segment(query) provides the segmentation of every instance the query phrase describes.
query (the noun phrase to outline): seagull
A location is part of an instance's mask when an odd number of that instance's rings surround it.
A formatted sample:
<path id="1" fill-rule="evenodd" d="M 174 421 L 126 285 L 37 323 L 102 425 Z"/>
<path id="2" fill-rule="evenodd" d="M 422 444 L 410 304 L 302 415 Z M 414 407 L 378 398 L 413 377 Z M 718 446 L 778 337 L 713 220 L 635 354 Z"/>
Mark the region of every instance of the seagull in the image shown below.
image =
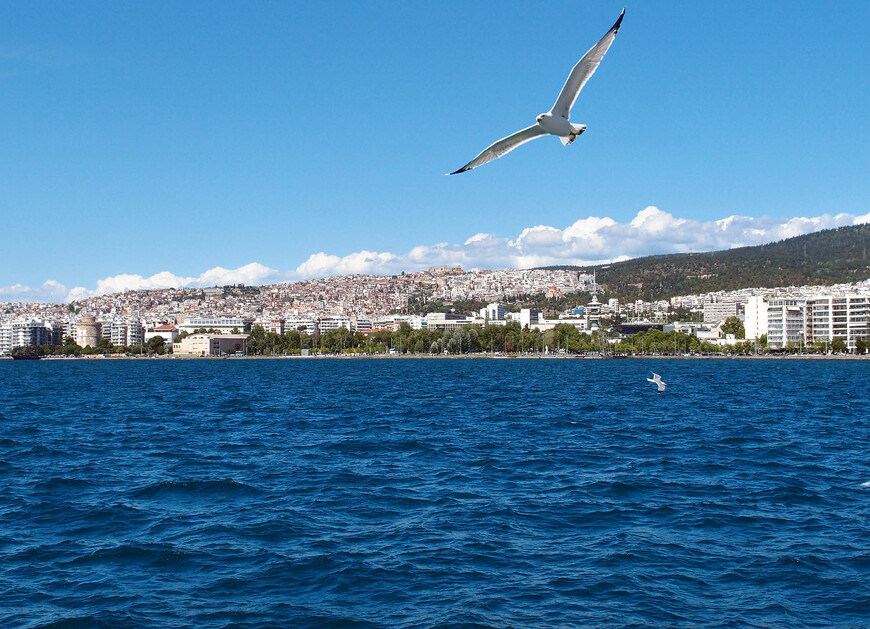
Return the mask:
<path id="1" fill-rule="evenodd" d="M 661 380 L 661 376 L 654 372 L 650 372 L 653 374 L 653 378 L 647 378 L 647 381 L 651 382 L 657 385 L 658 389 L 658 393 L 665 391 L 666 383 Z"/>
<path id="2" fill-rule="evenodd" d="M 571 71 L 555 103 L 549 112 L 538 115 L 535 124 L 493 143 L 463 167 L 449 174 L 454 175 L 467 171 L 501 157 L 524 143 L 548 134 L 558 136 L 563 145 L 569 145 L 587 129 L 586 124 L 572 124 L 569 120 L 571 110 L 582 88 L 593 74 L 614 40 L 622 22 L 625 12 L 624 8 L 618 19 L 605 36 L 584 55 Z"/>

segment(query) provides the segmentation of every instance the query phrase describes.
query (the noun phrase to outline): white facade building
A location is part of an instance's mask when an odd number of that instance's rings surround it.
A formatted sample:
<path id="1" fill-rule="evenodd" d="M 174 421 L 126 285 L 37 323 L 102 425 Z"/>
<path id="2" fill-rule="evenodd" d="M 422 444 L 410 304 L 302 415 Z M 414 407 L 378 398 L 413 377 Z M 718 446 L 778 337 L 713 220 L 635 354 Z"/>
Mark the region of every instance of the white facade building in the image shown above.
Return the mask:
<path id="1" fill-rule="evenodd" d="M 456 313 L 431 313 L 425 318 L 426 329 L 431 331 L 436 330 L 452 330 L 469 325 L 477 325 L 482 326 L 485 324 L 485 320 L 476 317 L 454 314 Z"/>
<path id="2" fill-rule="evenodd" d="M 144 337 L 145 343 L 158 336 L 162 337 L 167 344 L 171 344 L 179 334 L 178 329 L 171 325 L 161 325 L 145 332 Z"/>
<path id="3" fill-rule="evenodd" d="M 832 295 L 812 297 L 806 301 L 807 342 L 824 341 L 829 342 L 838 337 L 844 341 L 851 352 L 856 348 L 856 339 L 870 337 L 870 299 L 867 295 L 847 294 Z"/>
<path id="4" fill-rule="evenodd" d="M 330 330 L 335 330 L 340 328 L 344 328 L 350 331 L 351 329 L 351 321 L 350 317 L 343 315 L 333 315 L 335 316 L 323 317 L 318 321 L 318 327 L 321 334 L 322 334 Z"/>
<path id="5" fill-rule="evenodd" d="M 52 343 L 52 332 L 51 328 L 46 327 L 44 321 L 34 320 L 21 320 L 9 322 L 0 326 L 0 355 L 10 354 L 17 347 L 26 347 Z"/>
<path id="6" fill-rule="evenodd" d="M 793 298 L 771 298 L 768 302 L 767 316 L 768 324 L 768 345 L 772 348 L 783 349 L 790 343 L 796 346 L 805 343 L 806 337 L 805 312 L 805 300 Z"/>
<path id="7" fill-rule="evenodd" d="M 232 334 L 234 330 L 241 332 L 250 330 L 251 320 L 238 317 L 204 316 L 188 316 L 183 323 L 178 324 L 179 332 L 185 332 L 192 333 L 196 330 L 202 328 L 215 330 L 219 333 L 224 334 Z"/>
<path id="8" fill-rule="evenodd" d="M 725 301 L 721 302 L 708 302 L 703 304 L 703 320 L 707 323 L 714 323 L 723 321 L 733 316 L 738 316 L 739 312 L 738 303 L 731 301 Z"/>
<path id="9" fill-rule="evenodd" d="M 481 318 L 491 320 L 489 321 L 502 320 L 505 316 L 505 308 L 503 304 L 497 303 L 490 303 L 485 308 L 481 309 L 480 314 Z"/>
<path id="10" fill-rule="evenodd" d="M 520 319 L 519 317 L 520 324 L 523 329 L 534 326 L 540 323 L 543 318 L 538 310 L 525 308 L 520 310 Z"/>
<path id="11" fill-rule="evenodd" d="M 751 340 L 757 340 L 763 335 L 768 335 L 768 306 L 767 301 L 768 297 L 764 295 L 749 296 L 745 309 L 745 317 L 744 321 L 745 335 L 746 339 Z"/>

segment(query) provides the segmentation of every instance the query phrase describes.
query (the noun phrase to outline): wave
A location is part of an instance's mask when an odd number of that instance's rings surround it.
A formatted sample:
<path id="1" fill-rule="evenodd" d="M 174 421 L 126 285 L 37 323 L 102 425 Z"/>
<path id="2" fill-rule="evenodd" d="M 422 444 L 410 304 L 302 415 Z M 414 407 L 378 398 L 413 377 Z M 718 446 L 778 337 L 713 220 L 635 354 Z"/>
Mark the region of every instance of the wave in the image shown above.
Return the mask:
<path id="1" fill-rule="evenodd" d="M 67 565 L 110 564 L 128 564 L 162 566 L 174 565 L 192 558 L 191 554 L 166 544 L 156 544 L 148 543 L 142 544 L 131 543 L 100 548 L 63 563 Z"/>
<path id="2" fill-rule="evenodd" d="M 131 492 L 131 497 L 143 499 L 151 499 L 171 497 L 226 497 L 253 496 L 263 492 L 254 486 L 238 482 L 231 478 L 221 480 L 173 481 L 163 481 L 142 487 Z"/>

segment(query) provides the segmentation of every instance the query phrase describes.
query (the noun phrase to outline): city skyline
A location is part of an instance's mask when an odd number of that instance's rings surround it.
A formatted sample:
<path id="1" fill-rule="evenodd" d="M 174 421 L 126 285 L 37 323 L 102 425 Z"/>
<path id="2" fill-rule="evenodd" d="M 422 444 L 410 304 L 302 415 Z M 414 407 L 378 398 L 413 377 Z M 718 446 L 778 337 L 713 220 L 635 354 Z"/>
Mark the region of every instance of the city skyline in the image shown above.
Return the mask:
<path id="1" fill-rule="evenodd" d="M 870 103 L 867 40 L 870 4 L 844 1 L 831 12 L 805 1 L 781 9 L 742 2 L 719 6 L 656 2 L 628 7 L 619 38 L 576 106 L 576 122 L 589 125 L 582 142 L 565 148 L 544 139 L 460 180 L 442 176 L 482 144 L 552 103 L 537 101 L 564 81 L 563 73 L 617 17 L 623 3 L 556 3 L 566 24 L 536 21 L 530 8 L 518 5 L 422 6 L 385 2 L 367 6 L 322 7 L 265 5 L 152 4 L 148 8 L 105 3 L 56 9 L 13 2 L 0 8 L 0 16 L 11 27 L 0 46 L 0 130 L 15 149 L 0 159 L 6 177 L 0 193 L 8 238 L 0 254 L 0 299 L 57 301 L 126 289 L 285 281 L 345 273 L 396 273 L 445 264 L 471 269 L 600 262 L 644 255 L 759 244 L 815 230 L 869 221 L 870 124 L 862 115 Z M 548 174 L 577 186 L 552 187 L 540 181 Z"/>

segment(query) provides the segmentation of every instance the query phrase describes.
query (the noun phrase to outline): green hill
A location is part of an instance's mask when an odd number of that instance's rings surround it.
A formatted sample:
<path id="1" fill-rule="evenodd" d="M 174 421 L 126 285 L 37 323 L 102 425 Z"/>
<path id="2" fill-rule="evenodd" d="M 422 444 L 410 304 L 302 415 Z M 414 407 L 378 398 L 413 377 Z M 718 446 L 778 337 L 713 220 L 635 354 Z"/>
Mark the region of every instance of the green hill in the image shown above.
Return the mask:
<path id="1" fill-rule="evenodd" d="M 663 299 L 677 295 L 755 287 L 770 287 L 800 285 L 825 285 L 860 281 L 870 278 L 870 259 L 867 254 L 870 243 L 870 225 L 859 225 L 821 231 L 768 244 L 704 253 L 657 255 L 610 264 L 585 267 L 547 267 L 552 268 L 572 268 L 591 273 L 594 269 L 599 284 L 608 296 L 617 297 L 622 301 L 640 298 L 647 300 Z"/>

